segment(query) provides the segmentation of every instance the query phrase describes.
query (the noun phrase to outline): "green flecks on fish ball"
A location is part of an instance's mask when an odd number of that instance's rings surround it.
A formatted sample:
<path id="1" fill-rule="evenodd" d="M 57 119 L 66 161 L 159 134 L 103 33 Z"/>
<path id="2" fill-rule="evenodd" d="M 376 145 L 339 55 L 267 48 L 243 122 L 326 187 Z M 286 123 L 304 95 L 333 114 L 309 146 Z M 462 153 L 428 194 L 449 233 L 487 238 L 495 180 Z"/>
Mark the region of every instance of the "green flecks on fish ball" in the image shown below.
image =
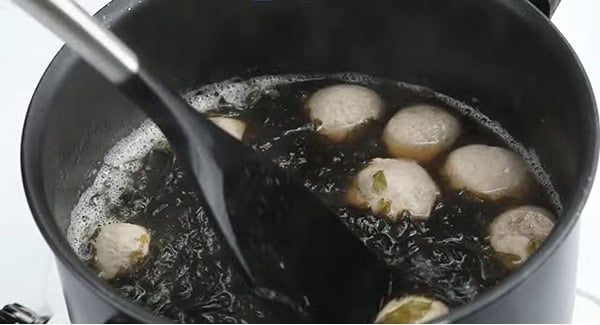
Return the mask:
<path id="1" fill-rule="evenodd" d="M 394 324 L 417 323 L 424 323 L 447 314 L 449 311 L 446 305 L 434 299 L 422 296 L 413 295 L 405 297 L 394 299 L 387 303 L 385 307 L 380 311 L 376 318 L 375 322 L 381 324 Z"/>
<path id="2" fill-rule="evenodd" d="M 495 251 L 500 261 L 508 268 L 512 269 L 518 267 L 524 262 L 536 251 L 551 232 L 554 226 L 554 218 L 551 212 L 543 208 L 535 206 L 522 206 L 507 211 L 497 216 L 492 222 L 489 227 L 490 244 Z"/>
<path id="3" fill-rule="evenodd" d="M 399 218 L 403 211 L 408 211 L 414 219 L 428 219 L 436 199 L 440 194 L 439 188 L 427 172 L 415 161 L 403 159 L 389 159 L 375 158 L 365 168 L 360 171 L 347 192 L 347 198 L 350 204 L 359 207 L 368 207 L 375 214 L 386 217 L 394 221 Z"/>

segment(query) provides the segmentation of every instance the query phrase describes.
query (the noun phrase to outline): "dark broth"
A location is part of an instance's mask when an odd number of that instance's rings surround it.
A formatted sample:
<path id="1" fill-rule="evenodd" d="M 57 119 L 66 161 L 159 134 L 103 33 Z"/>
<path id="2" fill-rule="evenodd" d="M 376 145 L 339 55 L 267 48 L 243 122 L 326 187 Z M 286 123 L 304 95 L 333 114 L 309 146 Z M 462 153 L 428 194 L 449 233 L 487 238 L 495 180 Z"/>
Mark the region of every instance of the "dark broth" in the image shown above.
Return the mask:
<path id="1" fill-rule="evenodd" d="M 350 142 L 334 144 L 316 134 L 304 108 L 306 98 L 318 89 L 340 81 L 324 79 L 280 85 L 261 93 L 251 93 L 247 107 L 240 108 L 223 101 L 213 113 L 237 116 L 249 125 L 243 141 L 283 167 L 292 170 L 305 180 L 305 186 L 322 197 L 357 236 L 380 255 L 395 270 L 388 298 L 411 294 L 422 294 L 437 298 L 452 307 L 470 302 L 480 293 L 500 282 L 509 273 L 496 259 L 486 239 L 488 225 L 493 217 L 508 208 L 524 203 L 540 205 L 554 210 L 543 187 L 539 186 L 532 197 L 497 203 L 484 202 L 465 193 L 448 190 L 440 171 L 445 155 L 424 166 L 442 189 L 443 194 L 436 204 L 430 218 L 424 222 L 412 221 L 406 216 L 396 223 L 371 215 L 368 211 L 348 207 L 345 201 L 345 191 L 352 177 L 373 158 L 388 156 L 380 138 L 386 122 L 398 109 L 414 103 L 430 103 L 447 109 L 461 120 L 463 132 L 453 148 L 473 143 L 507 146 L 503 139 L 475 120 L 462 114 L 430 91 L 420 91 L 384 81 L 368 85 L 381 95 L 387 104 L 385 117 L 356 133 Z M 126 221 L 148 227 L 152 235 L 149 257 L 133 273 L 110 282 L 122 295 L 140 303 L 156 314 L 182 322 L 282 322 L 299 320 L 284 311 L 268 306 L 253 294 L 229 263 L 209 220 L 206 209 L 193 178 L 169 150 L 154 150 L 144 158 L 143 167 L 134 174 L 134 182 L 121 198 L 121 204 L 113 209 L 112 214 L 131 217 Z"/>

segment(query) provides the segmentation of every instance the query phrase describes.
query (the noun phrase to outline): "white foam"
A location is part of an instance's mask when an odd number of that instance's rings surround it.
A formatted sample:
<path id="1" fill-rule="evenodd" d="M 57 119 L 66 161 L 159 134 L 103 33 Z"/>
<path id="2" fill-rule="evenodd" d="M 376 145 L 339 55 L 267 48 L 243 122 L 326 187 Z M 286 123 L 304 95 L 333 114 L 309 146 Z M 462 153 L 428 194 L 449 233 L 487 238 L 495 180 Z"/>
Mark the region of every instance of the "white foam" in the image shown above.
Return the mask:
<path id="1" fill-rule="evenodd" d="M 67 233 L 67 238 L 70 244 L 79 257 L 87 261 L 92 257 L 87 244 L 90 238 L 98 227 L 103 225 L 117 222 L 126 221 L 123 216 L 116 216 L 111 214 L 111 210 L 119 205 L 121 196 L 133 182 L 132 175 L 142 167 L 142 160 L 153 148 L 168 148 L 168 143 L 165 137 L 156 125 L 149 120 L 144 122 L 129 135 L 118 142 L 106 155 L 93 183 L 81 196 L 71 212 L 71 220 Z"/>
<path id="2" fill-rule="evenodd" d="M 251 105 L 261 97 L 252 95 L 263 95 L 276 86 L 305 81 L 324 79 L 326 75 L 301 75 L 289 74 L 291 75 L 271 76 L 263 76 L 243 81 L 238 78 L 230 79 L 222 82 L 210 84 L 189 92 L 183 96 L 188 103 L 201 112 L 205 112 L 217 108 L 222 101 L 240 110 L 244 109 Z"/>
<path id="3" fill-rule="evenodd" d="M 143 123 L 129 135 L 118 142 L 108 153 L 104 159 L 104 164 L 115 167 L 126 168 L 128 167 L 128 163 L 141 160 L 153 147 L 168 147 L 168 143 L 165 137 L 159 128 L 152 122 L 148 120 Z"/>

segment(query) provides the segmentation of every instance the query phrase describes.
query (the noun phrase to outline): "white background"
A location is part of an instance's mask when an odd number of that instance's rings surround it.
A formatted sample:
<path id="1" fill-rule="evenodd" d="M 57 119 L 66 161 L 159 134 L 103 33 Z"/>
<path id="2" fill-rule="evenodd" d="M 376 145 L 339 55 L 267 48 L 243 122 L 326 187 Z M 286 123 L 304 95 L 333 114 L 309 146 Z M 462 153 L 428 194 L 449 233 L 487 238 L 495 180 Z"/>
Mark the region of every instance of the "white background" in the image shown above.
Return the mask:
<path id="1" fill-rule="evenodd" d="M 0 307 L 8 303 L 19 302 L 39 312 L 54 315 L 53 322 L 68 322 L 53 259 L 50 251 L 37 229 L 30 215 L 22 188 L 19 163 L 19 148 L 21 131 L 28 103 L 38 81 L 48 63 L 61 46 L 61 42 L 6 0 L 0 0 L 0 111 L 3 115 L 0 119 L 0 208 L 4 211 L 0 215 Z M 587 71 L 596 93 L 600 95 L 600 0 L 564 0 L 552 19 L 575 49 Z M 600 322 L 600 310 L 588 299 L 581 298 L 588 294 L 600 298 L 600 260 L 599 255 L 600 233 L 600 186 L 595 186 L 584 213 L 582 231 L 578 278 L 579 293 L 574 322 Z M 90 11 L 97 11 L 108 0 L 79 0 Z"/>

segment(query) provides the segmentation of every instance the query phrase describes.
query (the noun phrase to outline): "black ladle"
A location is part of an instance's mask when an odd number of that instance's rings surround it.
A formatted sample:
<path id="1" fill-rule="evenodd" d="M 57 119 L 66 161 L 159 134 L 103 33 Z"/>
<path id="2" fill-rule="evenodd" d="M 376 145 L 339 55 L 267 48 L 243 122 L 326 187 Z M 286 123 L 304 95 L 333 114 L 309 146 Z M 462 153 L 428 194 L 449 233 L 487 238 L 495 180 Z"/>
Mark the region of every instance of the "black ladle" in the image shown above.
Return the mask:
<path id="1" fill-rule="evenodd" d="M 229 247 L 238 266 L 257 294 L 302 309 L 316 322 L 368 322 L 373 320 L 388 286 L 388 271 L 379 259 L 318 199 L 287 173 L 214 125 L 205 117 L 191 107 L 175 92 L 143 68 L 134 52 L 74 2 L 70 0 L 13 0 L 22 8 L 56 34 L 156 122 L 169 140 L 175 152 L 191 169 L 204 195 L 220 231 Z"/>

